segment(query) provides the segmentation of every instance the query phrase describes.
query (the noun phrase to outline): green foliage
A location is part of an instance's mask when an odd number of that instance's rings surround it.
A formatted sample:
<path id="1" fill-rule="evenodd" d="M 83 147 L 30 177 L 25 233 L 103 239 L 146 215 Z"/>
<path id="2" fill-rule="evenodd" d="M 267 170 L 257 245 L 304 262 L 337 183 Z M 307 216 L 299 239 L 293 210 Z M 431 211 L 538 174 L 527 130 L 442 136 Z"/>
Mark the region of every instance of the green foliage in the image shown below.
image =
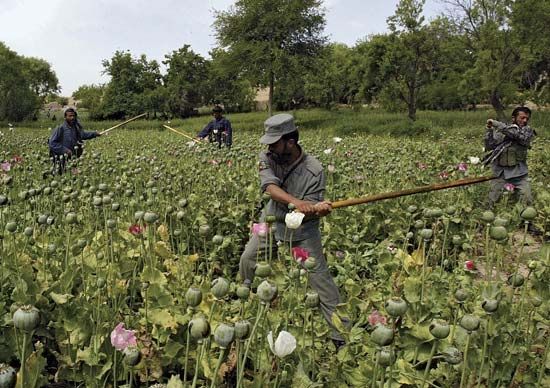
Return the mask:
<path id="1" fill-rule="evenodd" d="M 244 75 L 255 85 L 267 86 L 273 94 L 275 80 L 284 75 L 300 77 L 301 72 L 309 66 L 309 61 L 314 58 L 325 43 L 326 38 L 321 35 L 325 24 L 324 14 L 319 0 L 238 0 L 230 10 L 217 12 L 214 24 L 215 33 L 220 46 L 228 51 L 240 71 Z M 271 113 L 272 94 L 270 94 L 269 109 Z"/>
<path id="2" fill-rule="evenodd" d="M 89 118 L 94 119 L 101 118 L 100 108 L 103 95 L 105 89 L 103 85 L 93 85 L 83 85 L 78 88 L 73 94 L 73 98 L 80 101 L 79 108 L 83 108 L 89 110 Z"/>
<path id="3" fill-rule="evenodd" d="M 29 57 L 24 57 L 9 49 L 4 43 L 0 42 L 0 120 L 20 121 L 26 118 L 34 117 L 47 95 L 58 91 L 58 79 L 48 63 L 41 59 Z"/>

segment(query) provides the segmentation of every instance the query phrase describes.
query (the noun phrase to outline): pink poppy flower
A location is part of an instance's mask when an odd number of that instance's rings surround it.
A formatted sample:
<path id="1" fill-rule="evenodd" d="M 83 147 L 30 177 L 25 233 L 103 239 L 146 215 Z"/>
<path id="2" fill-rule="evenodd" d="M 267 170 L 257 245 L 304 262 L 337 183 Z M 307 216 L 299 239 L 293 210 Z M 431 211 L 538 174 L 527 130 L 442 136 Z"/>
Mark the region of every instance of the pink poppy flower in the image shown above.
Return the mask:
<path id="1" fill-rule="evenodd" d="M 504 185 L 504 189 L 509 192 L 513 192 L 515 189 L 515 185 L 511 183 L 507 183 Z"/>
<path id="2" fill-rule="evenodd" d="M 145 226 L 146 225 L 142 226 L 138 224 L 134 224 L 130 226 L 128 230 L 132 235 L 136 236 L 140 235 L 144 232 L 145 228 Z"/>
<path id="3" fill-rule="evenodd" d="M 0 166 L 1 170 L 5 172 L 9 172 L 11 169 L 11 164 L 8 162 L 4 162 L 0 164 Z"/>
<path id="4" fill-rule="evenodd" d="M 299 247 L 293 247 L 292 250 L 292 255 L 295 260 L 301 263 L 303 263 L 309 257 L 309 253 L 306 249 Z"/>
<path id="5" fill-rule="evenodd" d="M 23 159 L 22 157 L 18 155 L 15 155 L 13 156 L 11 161 L 16 164 L 20 163 L 24 160 Z"/>
<path id="6" fill-rule="evenodd" d="M 386 317 L 382 315 L 379 311 L 375 309 L 371 313 L 368 317 L 368 321 L 371 326 L 375 326 L 379 324 L 381 324 L 386 325 L 387 321 Z"/>
<path id="7" fill-rule="evenodd" d="M 442 171 L 439 175 L 440 179 L 441 179 L 445 180 L 449 178 L 449 173 L 446 171 Z"/>
<path id="8" fill-rule="evenodd" d="M 126 330 L 124 327 L 124 323 L 119 323 L 111 333 L 110 337 L 111 343 L 115 349 L 122 351 L 128 347 L 133 346 L 137 346 L 137 341 L 133 330 Z"/>
<path id="9" fill-rule="evenodd" d="M 233 163 L 231 160 L 228 160 L 226 163 L 228 167 L 232 167 Z"/>
<path id="10" fill-rule="evenodd" d="M 464 269 L 468 271 L 475 271 L 475 265 L 474 261 L 470 260 L 466 260 L 464 264 Z"/>
<path id="11" fill-rule="evenodd" d="M 251 231 L 253 235 L 256 235 L 260 237 L 264 237 L 267 235 L 269 228 L 268 230 L 268 225 L 265 223 L 254 223 L 251 228 Z"/>
<path id="12" fill-rule="evenodd" d="M 458 170 L 463 172 L 467 170 L 468 169 L 468 165 L 464 162 L 460 162 L 457 166 L 457 168 Z"/>
<path id="13" fill-rule="evenodd" d="M 427 169 L 427 165 L 424 163 L 419 162 L 417 165 L 417 167 L 421 170 L 425 170 Z"/>
<path id="14" fill-rule="evenodd" d="M 217 160 L 213 159 L 208 162 L 213 165 L 218 165 L 219 163 Z"/>

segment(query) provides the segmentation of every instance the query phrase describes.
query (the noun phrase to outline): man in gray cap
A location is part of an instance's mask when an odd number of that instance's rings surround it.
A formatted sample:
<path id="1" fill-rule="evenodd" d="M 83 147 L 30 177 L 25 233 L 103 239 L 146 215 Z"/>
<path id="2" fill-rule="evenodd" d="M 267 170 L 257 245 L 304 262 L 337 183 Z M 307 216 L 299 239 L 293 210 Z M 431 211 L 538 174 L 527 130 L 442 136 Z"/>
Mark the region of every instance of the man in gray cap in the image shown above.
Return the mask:
<path id="1" fill-rule="evenodd" d="M 321 244 L 320 217 L 331 213 L 331 203 L 323 199 L 325 180 L 322 166 L 317 159 L 304 153 L 298 142 L 300 136 L 294 124 L 294 117 L 289 114 L 278 114 L 264 121 L 265 133 L 261 138 L 260 143 L 268 145 L 268 151 L 260 152 L 259 171 L 262 192 L 269 194 L 270 198 L 260 217 L 260 222 L 266 222 L 266 216 L 274 217 L 274 236 L 276 240 L 292 244 L 292 248 L 301 248 L 310 256 L 316 258 L 314 268 L 308 270 L 309 284 L 319 294 L 321 310 L 327 322 L 332 328 L 332 338 L 337 348 L 344 344 L 343 339 L 332 323 L 332 315 L 340 301 L 339 291 L 329 272 Z M 253 234 L 240 258 L 240 275 L 245 284 L 250 285 L 255 277 L 256 257 L 264 257 L 270 248 L 275 251 L 276 246 L 269 246 L 269 236 Z M 288 230 L 285 219 L 289 211 L 289 205 L 293 205 L 296 211 L 306 215 L 302 223 L 296 229 Z"/>

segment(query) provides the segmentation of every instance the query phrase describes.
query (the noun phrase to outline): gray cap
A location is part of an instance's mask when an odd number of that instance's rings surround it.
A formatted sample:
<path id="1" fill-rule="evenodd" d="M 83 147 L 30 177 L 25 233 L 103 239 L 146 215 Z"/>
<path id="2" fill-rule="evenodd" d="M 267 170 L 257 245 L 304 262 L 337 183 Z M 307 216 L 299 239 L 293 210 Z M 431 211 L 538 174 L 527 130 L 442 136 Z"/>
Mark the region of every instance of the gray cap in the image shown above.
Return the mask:
<path id="1" fill-rule="evenodd" d="M 265 134 L 260 138 L 260 143 L 269 145 L 274 143 L 278 141 L 282 136 L 293 132 L 297 130 L 294 124 L 294 118 L 292 115 L 285 113 L 275 115 L 267 119 L 264 123 L 265 130 Z"/>

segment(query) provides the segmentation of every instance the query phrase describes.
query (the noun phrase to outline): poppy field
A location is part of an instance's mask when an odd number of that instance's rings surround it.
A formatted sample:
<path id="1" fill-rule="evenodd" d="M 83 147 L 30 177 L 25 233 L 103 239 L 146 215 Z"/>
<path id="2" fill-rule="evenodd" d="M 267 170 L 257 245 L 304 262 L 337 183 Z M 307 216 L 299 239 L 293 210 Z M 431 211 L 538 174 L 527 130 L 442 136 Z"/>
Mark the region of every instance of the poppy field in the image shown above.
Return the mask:
<path id="1" fill-rule="evenodd" d="M 508 187 L 497 207 L 491 211 L 485 207 L 488 183 L 336 209 L 321 222 L 325 255 L 343 300 L 332 320 L 345 339 L 345 345 L 337 349 L 329 338 L 330 329 L 320 313 L 318 295 L 309 287 L 307 273 L 315 259 L 305 251 L 279 243 L 277 256 L 258 257 L 255 281 L 249 289 L 238 278 L 239 258 L 251 233 L 268 236 L 272 224 L 260 224 L 256 208 L 265 199 L 259 188 L 257 160 L 262 119 L 239 132 L 239 120 L 246 121 L 246 114 L 236 119 L 233 148 L 225 149 L 206 143 L 197 144 L 162 128 L 162 123 L 142 120 L 86 143 L 83 158 L 69 161 L 66 174 L 53 176 L 45 142 L 49 129 L 0 126 L 0 388 L 9 387 L 344 387 L 550 387 L 550 246 L 544 243 L 550 228 L 549 139 L 540 133 L 529 154 L 530 179 L 536 202 L 530 208 L 518 203 L 514 187 Z M 451 131 L 442 136 L 433 131 L 413 136 L 337 131 L 318 118 L 318 129 L 306 128 L 300 132 L 302 148 L 322 161 L 327 179 L 325 199 L 339 200 L 490 174 L 479 162 L 483 133 Z M 527 233 L 530 223 L 543 233 L 542 237 Z M 313 122 L 315 113 L 299 112 Z M 341 324 L 344 317 L 352 323 L 349 328 Z"/>

